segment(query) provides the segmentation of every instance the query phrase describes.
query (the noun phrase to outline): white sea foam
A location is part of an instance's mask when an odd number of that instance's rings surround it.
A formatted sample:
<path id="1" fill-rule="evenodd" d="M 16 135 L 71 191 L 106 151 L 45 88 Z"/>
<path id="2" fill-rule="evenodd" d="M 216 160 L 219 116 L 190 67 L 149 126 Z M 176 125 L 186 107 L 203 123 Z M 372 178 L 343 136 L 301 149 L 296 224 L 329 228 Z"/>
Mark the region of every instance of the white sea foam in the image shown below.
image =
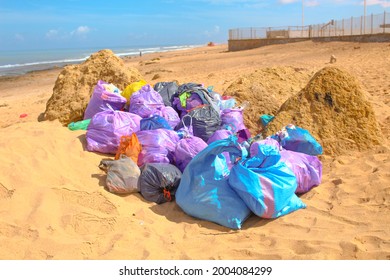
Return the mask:
<path id="1" fill-rule="evenodd" d="M 86 49 L 81 50 L 57 50 L 35 51 L 37 50 L 29 51 L 16 51 L 0 53 L 0 76 L 18 75 L 33 71 L 50 69 L 56 67 L 61 67 L 70 64 L 75 64 L 80 63 L 89 58 L 91 54 L 97 51 L 96 49 L 84 50 Z M 200 45 L 176 45 L 174 46 L 139 47 L 137 48 L 114 48 L 110 49 L 119 57 L 132 56 L 137 56 L 141 52 L 144 54 L 148 53 L 163 52 L 178 50 L 183 50 L 193 48 Z"/>

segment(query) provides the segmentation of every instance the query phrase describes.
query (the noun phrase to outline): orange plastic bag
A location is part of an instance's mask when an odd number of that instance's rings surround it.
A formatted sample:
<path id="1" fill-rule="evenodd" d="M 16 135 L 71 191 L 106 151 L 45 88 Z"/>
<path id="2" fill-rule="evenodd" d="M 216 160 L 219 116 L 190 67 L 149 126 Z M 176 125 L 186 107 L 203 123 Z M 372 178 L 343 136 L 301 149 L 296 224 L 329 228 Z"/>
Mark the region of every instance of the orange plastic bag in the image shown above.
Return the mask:
<path id="1" fill-rule="evenodd" d="M 116 154 L 115 157 L 116 160 L 120 158 L 121 154 L 125 154 L 126 156 L 130 158 L 136 163 L 138 162 L 138 156 L 142 149 L 142 146 L 139 141 L 138 138 L 134 132 L 131 136 L 121 136 L 120 143 Z"/>

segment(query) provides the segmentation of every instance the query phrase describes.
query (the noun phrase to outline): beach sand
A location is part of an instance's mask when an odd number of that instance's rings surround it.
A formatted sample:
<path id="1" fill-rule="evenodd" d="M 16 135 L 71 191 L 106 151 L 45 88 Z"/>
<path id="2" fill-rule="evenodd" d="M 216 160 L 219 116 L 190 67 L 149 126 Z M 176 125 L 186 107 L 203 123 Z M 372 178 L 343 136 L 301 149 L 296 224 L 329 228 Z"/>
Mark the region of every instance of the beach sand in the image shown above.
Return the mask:
<path id="1" fill-rule="evenodd" d="M 109 156 L 86 151 L 85 131 L 71 131 L 56 121 L 40 121 L 58 75 L 62 69 L 34 72 L 18 77 L 0 78 L 0 89 L 0 259 L 112 259 L 167 260 L 306 259 L 360 259 L 390 259 L 390 43 L 363 43 L 331 42 L 325 43 L 302 42 L 292 44 L 268 46 L 256 49 L 229 53 L 226 44 L 165 53 L 145 54 L 141 57 L 125 58 L 126 65 L 137 68 L 148 82 L 170 81 L 203 83 L 221 94 L 239 77 L 267 67 L 292 67 L 314 73 L 326 66 L 341 67 L 358 79 L 372 104 L 383 135 L 383 143 L 367 151 L 348 151 L 339 156 L 321 155 L 323 166 L 323 183 L 300 197 L 308 207 L 277 219 L 267 220 L 252 216 L 245 222 L 241 230 L 233 230 L 188 216 L 174 202 L 158 205 L 146 201 L 139 193 L 120 197 L 105 190 L 105 175 L 98 167 L 101 160 Z M 330 64 L 332 54 L 337 58 L 336 63 Z M 288 97 L 279 95 L 280 103 Z"/>

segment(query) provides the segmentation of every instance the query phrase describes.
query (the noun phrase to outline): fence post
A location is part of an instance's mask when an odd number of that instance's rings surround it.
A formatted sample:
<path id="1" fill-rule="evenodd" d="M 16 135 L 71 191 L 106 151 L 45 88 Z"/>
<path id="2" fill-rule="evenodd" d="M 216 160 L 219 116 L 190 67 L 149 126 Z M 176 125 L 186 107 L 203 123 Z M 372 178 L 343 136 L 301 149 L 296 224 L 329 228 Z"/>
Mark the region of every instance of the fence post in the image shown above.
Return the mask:
<path id="1" fill-rule="evenodd" d="M 353 28 L 353 17 L 351 17 L 351 30 L 350 35 L 353 35 L 353 30 L 352 32 Z"/>
<path id="2" fill-rule="evenodd" d="M 334 27 L 332 31 L 334 37 L 335 36 L 336 36 L 337 20 L 334 20 L 334 24 L 333 25 Z"/>
<path id="3" fill-rule="evenodd" d="M 386 19 L 386 11 L 384 11 L 383 27 L 383 33 L 385 33 Z"/>
<path id="4" fill-rule="evenodd" d="M 363 33 L 363 16 L 361 16 L 360 21 L 360 26 L 361 30 L 360 31 L 360 35 L 364 34 Z"/>
<path id="5" fill-rule="evenodd" d="M 373 14 L 371 14 L 371 34 L 373 34 Z"/>

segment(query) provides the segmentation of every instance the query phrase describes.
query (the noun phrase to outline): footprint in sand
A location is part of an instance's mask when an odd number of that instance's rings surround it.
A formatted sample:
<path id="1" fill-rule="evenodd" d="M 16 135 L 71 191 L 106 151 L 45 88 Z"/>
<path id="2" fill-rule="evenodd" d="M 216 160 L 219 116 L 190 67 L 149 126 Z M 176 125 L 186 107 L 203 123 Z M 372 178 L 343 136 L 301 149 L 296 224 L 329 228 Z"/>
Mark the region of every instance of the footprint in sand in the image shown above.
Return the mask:
<path id="1" fill-rule="evenodd" d="M 83 212 L 84 213 L 78 213 L 74 215 L 66 215 L 62 217 L 62 221 L 64 228 L 83 235 L 89 234 L 93 234 L 104 235 L 113 231 L 115 226 L 116 222 L 115 218 L 109 218 L 111 217 L 106 218 L 97 216 L 92 214 Z"/>
<path id="2" fill-rule="evenodd" d="M 11 238 L 18 236 L 19 237 L 30 240 L 35 240 L 39 238 L 39 232 L 28 227 L 29 226 L 23 227 L 21 227 L 13 225 L 3 222 L 1 222 L 0 225 L 0 236 L 3 236 Z"/>
<path id="3" fill-rule="evenodd" d="M 341 257 L 343 259 L 357 259 L 357 254 L 359 251 L 359 249 L 357 245 L 351 242 L 347 242 L 343 241 L 339 243 L 339 247 L 340 246 L 342 250 Z"/>
<path id="4" fill-rule="evenodd" d="M 292 247 L 293 250 L 296 254 L 301 255 L 306 255 L 319 253 L 321 251 L 319 247 L 315 244 L 311 244 L 311 242 L 306 240 L 299 240 L 295 241 Z"/>
<path id="5" fill-rule="evenodd" d="M 15 190 L 10 190 L 7 188 L 1 183 L 0 184 L 0 198 L 1 200 L 6 199 L 10 199 L 12 197 Z"/>
<path id="6" fill-rule="evenodd" d="M 107 214 L 118 214 L 116 206 L 112 203 L 105 197 L 101 193 L 97 192 L 90 193 L 81 191 L 74 190 L 70 190 L 65 188 L 59 189 L 54 189 L 55 192 L 62 197 L 63 200 L 68 203 L 71 203 L 94 210 Z"/>
<path id="7" fill-rule="evenodd" d="M 388 252 L 390 248 L 390 241 L 388 241 L 376 236 L 366 235 L 368 236 L 359 236 L 355 237 L 355 240 L 359 241 L 361 244 L 363 252 L 364 251 L 376 251 L 374 250 L 382 251 L 386 251 L 386 247 Z"/>
<path id="8" fill-rule="evenodd" d="M 59 189 L 53 189 L 55 193 L 61 197 L 65 204 L 74 206 L 76 210 L 74 214 L 68 213 L 62 216 L 61 221 L 62 225 L 67 231 L 79 234 L 96 234 L 101 235 L 106 234 L 115 230 L 116 219 L 113 215 L 117 215 L 118 213 L 116 206 L 108 200 L 108 199 L 98 192 L 91 193 L 75 190 L 71 190 L 64 188 Z"/>

